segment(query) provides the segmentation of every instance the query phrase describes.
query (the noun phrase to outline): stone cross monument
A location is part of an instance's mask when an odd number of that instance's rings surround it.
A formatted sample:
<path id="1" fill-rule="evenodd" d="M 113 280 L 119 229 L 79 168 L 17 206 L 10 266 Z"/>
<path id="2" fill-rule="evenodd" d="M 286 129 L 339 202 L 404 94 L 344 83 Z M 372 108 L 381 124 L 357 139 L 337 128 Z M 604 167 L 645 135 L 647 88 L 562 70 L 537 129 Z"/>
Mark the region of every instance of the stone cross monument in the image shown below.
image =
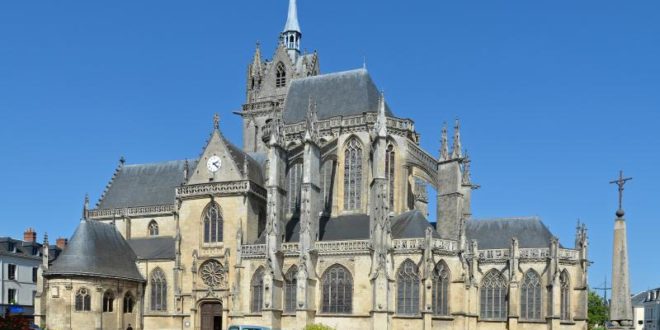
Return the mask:
<path id="1" fill-rule="evenodd" d="M 630 291 L 626 226 L 622 204 L 624 187 L 625 183 L 633 178 L 624 178 L 622 170 L 618 179 L 609 183 L 618 185 L 619 199 L 619 207 L 616 213 L 616 218 L 614 228 L 613 255 L 612 256 L 612 292 L 610 310 L 610 320 L 612 323 L 612 329 L 633 329 L 633 320 Z"/>

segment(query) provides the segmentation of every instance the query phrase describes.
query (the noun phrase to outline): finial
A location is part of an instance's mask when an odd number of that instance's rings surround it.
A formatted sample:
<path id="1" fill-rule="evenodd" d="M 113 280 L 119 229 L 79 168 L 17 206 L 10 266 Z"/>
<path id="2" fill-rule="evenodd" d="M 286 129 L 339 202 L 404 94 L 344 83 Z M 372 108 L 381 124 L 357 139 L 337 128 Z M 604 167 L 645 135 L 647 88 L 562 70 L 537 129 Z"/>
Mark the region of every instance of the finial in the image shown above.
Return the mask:
<path id="1" fill-rule="evenodd" d="M 363 69 L 366 70 L 367 68 L 367 61 L 366 56 L 363 56 Z"/>
<path id="2" fill-rule="evenodd" d="M 219 129 L 220 117 L 218 113 L 215 113 L 213 119 L 213 126 L 215 130 Z"/>
<path id="3" fill-rule="evenodd" d="M 471 167 L 471 161 L 468 153 L 466 149 L 465 152 L 465 157 L 463 163 L 463 174 L 462 181 L 463 185 L 471 185 L 471 170 L 470 165 Z"/>
<path id="4" fill-rule="evenodd" d="M 447 128 L 447 124 L 445 121 L 442 128 L 441 140 L 440 157 L 440 161 L 445 161 L 449 159 L 449 150 L 448 143 Z"/>
<path id="5" fill-rule="evenodd" d="M 184 183 L 188 178 L 189 174 L 189 161 L 186 159 L 184 163 L 183 174 Z"/>
<path id="6" fill-rule="evenodd" d="M 318 135 L 317 124 L 318 119 L 316 109 L 317 104 L 313 100 L 310 94 L 308 101 L 308 106 L 306 120 L 305 141 L 315 142 Z"/>
<path id="7" fill-rule="evenodd" d="M 616 216 L 620 218 L 622 218 L 625 214 L 624 209 L 623 211 L 622 205 L 624 186 L 625 185 L 627 181 L 632 180 L 632 177 L 624 178 L 624 175 L 622 170 L 621 169 L 618 179 L 610 182 L 610 184 L 617 184 L 618 186 L 618 191 L 619 195 L 618 198 L 619 206 L 617 211 L 616 212 Z"/>
<path id="8" fill-rule="evenodd" d="M 126 160 L 124 156 L 122 155 L 119 160 L 120 166 L 123 166 L 125 164 Z"/>
<path id="9" fill-rule="evenodd" d="M 247 154 L 244 155 L 243 164 L 243 173 L 244 177 L 246 180 L 249 179 L 249 173 L 248 158 Z"/>
<path id="10" fill-rule="evenodd" d="M 87 193 L 85 194 L 84 203 L 82 217 L 85 221 L 86 220 L 88 219 L 89 201 L 89 196 Z"/>
<path id="11" fill-rule="evenodd" d="M 458 159 L 462 157 L 461 153 L 461 149 L 460 128 L 459 119 L 457 118 L 455 122 L 454 131 L 454 138 L 452 150 L 452 158 L 454 159 Z"/>
<path id="12" fill-rule="evenodd" d="M 386 107 L 384 91 L 381 91 L 379 102 L 378 115 L 376 122 L 374 126 L 375 134 L 380 137 L 387 137 L 387 126 Z"/>
<path id="13" fill-rule="evenodd" d="M 43 245 L 47 245 L 49 244 L 48 239 L 48 234 L 46 231 L 44 234 L 44 238 Z"/>

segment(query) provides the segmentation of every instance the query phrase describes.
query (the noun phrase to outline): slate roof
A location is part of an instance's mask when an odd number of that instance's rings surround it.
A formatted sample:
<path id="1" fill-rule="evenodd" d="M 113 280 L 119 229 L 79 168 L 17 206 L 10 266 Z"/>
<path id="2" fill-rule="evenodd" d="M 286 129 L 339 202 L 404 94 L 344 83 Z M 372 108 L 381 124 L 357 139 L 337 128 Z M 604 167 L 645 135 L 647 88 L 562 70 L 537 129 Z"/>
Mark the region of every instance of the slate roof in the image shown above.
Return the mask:
<path id="1" fill-rule="evenodd" d="M 631 302 L 633 307 L 643 307 L 644 305 L 645 299 L 646 301 L 648 291 L 643 291 L 635 295 L 631 298 Z"/>
<path id="2" fill-rule="evenodd" d="M 497 249 L 510 248 L 512 238 L 516 237 L 519 241 L 520 248 L 542 248 L 549 247 L 553 236 L 549 229 L 537 218 L 501 218 L 503 219 L 483 220 L 471 220 L 466 222 L 466 235 L 468 240 L 477 240 L 479 249 Z"/>
<path id="3" fill-rule="evenodd" d="M 135 281 L 144 281 L 136 266 L 136 255 L 118 231 L 114 225 L 102 223 L 97 221 L 81 221 L 65 249 L 45 274 L 46 277 L 59 276 L 83 276 L 107 278 Z"/>
<path id="4" fill-rule="evenodd" d="M 248 165 L 249 178 L 259 185 L 264 185 L 264 178 L 262 166 L 263 164 L 256 160 L 252 156 L 259 157 L 260 154 L 256 153 L 246 153 L 240 148 L 235 145 L 221 134 L 219 136 L 223 139 L 226 146 L 240 173 L 245 174 L 243 173 L 244 167 L 244 163 L 247 159 Z M 266 158 L 260 160 L 265 162 Z"/>
<path id="5" fill-rule="evenodd" d="M 342 215 L 337 217 L 321 219 L 320 226 L 320 241 L 349 240 L 360 240 L 369 239 L 370 231 L 370 220 L 368 214 L 351 214 L 349 215 Z M 392 235 L 394 239 L 405 238 L 420 238 L 425 237 L 426 228 L 429 227 L 433 228 L 425 217 L 421 212 L 415 210 L 403 213 L 392 218 Z M 289 242 L 294 242 L 299 241 L 299 222 L 298 218 L 293 218 L 287 224 L 286 228 L 287 234 L 285 239 Z M 434 237 L 440 237 L 434 229 Z"/>
<path id="6" fill-rule="evenodd" d="M 328 74 L 296 79 L 292 81 L 286 98 L 283 115 L 284 122 L 288 124 L 300 122 L 305 120 L 309 104 L 309 97 L 316 103 L 317 116 L 319 120 L 340 116 L 358 115 L 367 112 L 378 112 L 380 93 L 366 69 L 358 69 L 349 71 Z M 393 115 L 386 104 L 386 113 L 389 117 Z"/>
<path id="7" fill-rule="evenodd" d="M 42 244 L 35 242 L 28 242 L 7 237 L 0 237 L 0 255 L 10 255 L 16 257 L 32 259 L 41 260 L 41 254 Z"/>
<path id="8" fill-rule="evenodd" d="M 138 260 L 175 260 L 175 241 L 173 237 L 155 237 L 151 238 L 129 239 L 127 242 L 136 255 Z"/>
<path id="9" fill-rule="evenodd" d="M 175 199 L 175 188 L 182 184 L 184 180 L 183 175 L 185 160 L 179 160 L 159 163 L 146 164 L 126 165 L 120 166 L 98 204 L 96 209 L 108 209 L 145 206 L 164 205 L 173 204 Z M 197 160 L 189 161 L 189 166 L 191 174 L 197 162 Z"/>

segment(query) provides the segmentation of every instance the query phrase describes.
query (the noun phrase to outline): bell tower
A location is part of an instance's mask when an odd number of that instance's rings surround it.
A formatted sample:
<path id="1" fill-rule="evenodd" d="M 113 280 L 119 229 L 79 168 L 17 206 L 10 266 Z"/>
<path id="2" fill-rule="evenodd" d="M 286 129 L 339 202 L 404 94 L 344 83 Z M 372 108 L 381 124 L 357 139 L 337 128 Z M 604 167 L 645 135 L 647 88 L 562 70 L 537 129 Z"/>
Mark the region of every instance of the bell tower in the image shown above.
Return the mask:
<path id="1" fill-rule="evenodd" d="M 287 20 L 285 26 L 281 35 L 281 41 L 285 46 L 289 55 L 294 63 L 297 61 L 297 58 L 300 54 L 300 43 L 302 35 L 301 30 L 299 24 L 297 12 L 297 0 L 289 0 L 289 6 Z"/>

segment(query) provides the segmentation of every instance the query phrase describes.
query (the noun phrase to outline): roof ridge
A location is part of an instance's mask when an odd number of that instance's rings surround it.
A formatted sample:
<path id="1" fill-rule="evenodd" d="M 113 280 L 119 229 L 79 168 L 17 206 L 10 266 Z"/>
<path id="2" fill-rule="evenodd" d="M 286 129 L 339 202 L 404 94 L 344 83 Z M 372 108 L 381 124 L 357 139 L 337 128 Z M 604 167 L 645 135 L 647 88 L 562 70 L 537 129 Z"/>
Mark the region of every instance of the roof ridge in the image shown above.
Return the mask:
<path id="1" fill-rule="evenodd" d="M 518 221 L 527 221 L 532 220 L 541 221 L 541 217 L 537 216 L 513 216 L 511 217 L 503 217 L 481 218 L 471 218 L 470 221 L 477 222 L 486 222 L 503 221 L 507 220 Z"/>
<path id="2" fill-rule="evenodd" d="M 358 68 L 354 69 L 351 69 L 342 71 L 330 72 L 328 73 L 320 74 L 313 76 L 303 77 L 292 80 L 292 84 L 299 81 L 304 81 L 320 79 L 330 76 L 342 75 L 343 74 L 356 73 L 364 71 L 365 72 L 370 76 L 368 70 L 364 68 Z"/>

